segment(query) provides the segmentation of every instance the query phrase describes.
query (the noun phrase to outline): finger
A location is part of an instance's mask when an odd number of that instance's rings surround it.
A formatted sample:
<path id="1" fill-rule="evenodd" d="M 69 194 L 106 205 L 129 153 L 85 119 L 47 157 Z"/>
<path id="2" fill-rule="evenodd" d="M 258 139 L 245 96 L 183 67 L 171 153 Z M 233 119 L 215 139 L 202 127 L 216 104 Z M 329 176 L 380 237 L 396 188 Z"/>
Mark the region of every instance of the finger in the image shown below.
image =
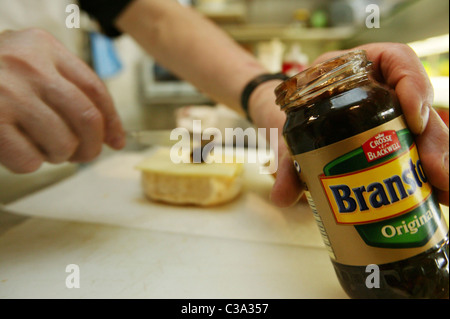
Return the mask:
<path id="1" fill-rule="evenodd" d="M 401 44 L 373 44 L 368 51 L 368 58 L 374 62 L 374 69 L 384 80 L 391 88 L 394 88 L 409 127 L 413 133 L 420 134 L 425 130 L 428 120 L 430 107 L 432 106 L 434 95 L 433 88 L 426 72 L 420 60 L 415 53 L 409 46 Z M 361 47 L 366 49 L 366 46 Z"/>
<path id="2" fill-rule="evenodd" d="M 360 46 L 351 50 L 360 49 L 366 50 L 369 60 L 373 62 L 373 67 L 375 78 L 380 82 L 385 83 L 395 91 L 398 98 L 409 127 L 414 134 L 421 134 L 424 130 L 427 124 L 429 113 L 429 107 L 433 104 L 434 95 L 432 85 L 420 60 L 412 49 L 408 45 L 393 43 L 374 43 Z M 319 63 L 349 51 L 350 50 L 326 53 L 318 58 L 314 63 Z"/>
<path id="3" fill-rule="evenodd" d="M 55 84 L 45 85 L 41 87 L 41 97 L 46 104 L 52 107 L 55 112 L 65 121 L 78 139 L 79 143 L 77 150 L 73 155 L 70 160 L 76 162 L 86 162 L 91 160 L 98 156 L 101 152 L 104 139 L 104 121 L 103 116 L 89 98 L 74 85 L 63 78 L 51 81 Z"/>
<path id="4" fill-rule="evenodd" d="M 31 105 L 17 105 L 15 109 L 17 121 L 24 132 L 29 138 L 44 154 L 45 160 L 51 163 L 56 164 L 64 162 L 70 159 L 78 148 L 78 139 L 67 125 L 49 106 L 45 105 L 42 101 L 35 99 Z"/>
<path id="5" fill-rule="evenodd" d="M 417 137 L 416 138 L 420 157 L 427 177 L 429 181 L 433 186 L 441 191 L 445 192 L 449 192 L 449 164 L 448 160 L 449 154 L 449 133 L 448 129 L 435 110 L 430 107 L 430 113 L 429 122 L 423 134 Z"/>
<path id="6" fill-rule="evenodd" d="M 67 51 L 65 50 L 61 50 L 56 53 L 59 57 L 58 61 L 60 61 L 56 66 L 61 75 L 69 81 L 73 83 L 87 96 L 103 115 L 105 123 L 105 143 L 116 149 L 121 149 L 125 144 L 125 134 L 119 117 L 114 107 L 113 101 L 104 84 L 92 70 L 84 63 L 75 56 L 68 56 Z"/>
<path id="7" fill-rule="evenodd" d="M 22 174 L 30 173 L 38 170 L 44 161 L 44 156 L 36 146 L 15 126 L 7 124 L 0 124 L 0 163 L 10 170 L 15 173 Z"/>
<path id="8" fill-rule="evenodd" d="M 303 188 L 289 154 L 289 152 L 285 152 L 281 157 L 275 183 L 272 189 L 271 194 L 271 201 L 277 206 L 283 208 L 290 207 L 296 204 L 302 195 L 303 193 Z"/>

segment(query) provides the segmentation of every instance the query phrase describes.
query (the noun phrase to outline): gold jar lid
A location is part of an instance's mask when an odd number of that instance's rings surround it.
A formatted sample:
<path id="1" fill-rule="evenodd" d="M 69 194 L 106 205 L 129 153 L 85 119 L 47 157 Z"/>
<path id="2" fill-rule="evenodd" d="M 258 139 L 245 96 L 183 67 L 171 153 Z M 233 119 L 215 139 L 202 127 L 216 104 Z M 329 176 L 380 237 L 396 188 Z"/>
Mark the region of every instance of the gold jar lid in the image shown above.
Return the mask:
<path id="1" fill-rule="evenodd" d="M 276 103 L 280 106 L 282 110 L 287 110 L 294 107 L 298 107 L 311 102 L 319 98 L 325 97 L 325 93 L 329 97 L 362 80 L 367 79 L 368 75 L 371 71 L 372 62 L 368 61 L 366 51 L 362 50 L 355 50 L 323 62 L 304 71 L 290 78 L 281 84 L 275 89 L 276 99 Z"/>

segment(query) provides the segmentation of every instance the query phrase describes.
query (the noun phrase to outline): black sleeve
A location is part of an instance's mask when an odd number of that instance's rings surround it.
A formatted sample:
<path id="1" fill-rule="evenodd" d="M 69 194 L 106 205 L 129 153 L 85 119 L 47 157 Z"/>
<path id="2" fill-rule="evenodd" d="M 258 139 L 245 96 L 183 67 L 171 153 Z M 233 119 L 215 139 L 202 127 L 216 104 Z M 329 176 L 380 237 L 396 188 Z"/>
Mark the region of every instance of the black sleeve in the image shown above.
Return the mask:
<path id="1" fill-rule="evenodd" d="M 111 37 L 116 37 L 122 33 L 114 26 L 114 21 L 120 14 L 133 0 L 79 0 L 80 7 L 99 23 L 102 29 L 103 33 Z"/>

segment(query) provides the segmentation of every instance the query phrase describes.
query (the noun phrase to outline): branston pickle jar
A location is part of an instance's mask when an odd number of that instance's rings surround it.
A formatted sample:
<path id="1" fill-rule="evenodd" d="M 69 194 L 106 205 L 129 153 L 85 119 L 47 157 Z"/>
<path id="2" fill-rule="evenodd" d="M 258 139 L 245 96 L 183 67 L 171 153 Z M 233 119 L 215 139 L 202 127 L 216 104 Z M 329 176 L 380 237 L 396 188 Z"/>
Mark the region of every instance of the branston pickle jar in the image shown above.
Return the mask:
<path id="1" fill-rule="evenodd" d="M 283 134 L 292 154 L 295 166 L 306 189 L 306 196 L 316 219 L 339 280 L 346 293 L 353 298 L 448 298 L 449 273 L 448 258 L 448 227 L 421 163 L 413 136 L 407 127 L 394 93 L 372 79 L 371 63 L 367 59 L 365 50 L 351 52 L 308 69 L 282 83 L 276 90 L 277 102 L 287 115 Z M 369 286 L 367 278 L 374 270 L 380 272 L 373 279 Z"/>

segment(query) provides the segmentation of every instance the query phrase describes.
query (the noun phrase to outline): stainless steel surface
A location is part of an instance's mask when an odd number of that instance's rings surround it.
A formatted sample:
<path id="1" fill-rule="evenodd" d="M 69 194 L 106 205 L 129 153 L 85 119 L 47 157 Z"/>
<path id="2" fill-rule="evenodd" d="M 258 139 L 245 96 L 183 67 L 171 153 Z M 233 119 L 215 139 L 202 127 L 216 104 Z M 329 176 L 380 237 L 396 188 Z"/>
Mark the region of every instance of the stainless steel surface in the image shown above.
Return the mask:
<path id="1" fill-rule="evenodd" d="M 176 139 L 171 140 L 171 136 L 172 130 L 139 130 L 135 131 L 131 131 L 127 132 L 127 138 L 132 140 L 132 141 L 142 145 L 157 146 L 172 146 L 180 140 Z"/>

